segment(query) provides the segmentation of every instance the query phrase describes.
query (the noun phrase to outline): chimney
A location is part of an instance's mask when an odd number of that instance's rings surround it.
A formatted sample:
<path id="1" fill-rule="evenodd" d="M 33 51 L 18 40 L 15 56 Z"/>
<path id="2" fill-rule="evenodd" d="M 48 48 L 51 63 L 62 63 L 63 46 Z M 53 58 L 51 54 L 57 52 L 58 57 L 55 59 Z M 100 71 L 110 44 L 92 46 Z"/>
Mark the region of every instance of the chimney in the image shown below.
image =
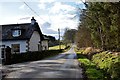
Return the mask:
<path id="1" fill-rule="evenodd" d="M 31 24 L 35 25 L 33 24 L 37 21 L 33 18 L 35 17 L 32 17 L 31 22 Z"/>

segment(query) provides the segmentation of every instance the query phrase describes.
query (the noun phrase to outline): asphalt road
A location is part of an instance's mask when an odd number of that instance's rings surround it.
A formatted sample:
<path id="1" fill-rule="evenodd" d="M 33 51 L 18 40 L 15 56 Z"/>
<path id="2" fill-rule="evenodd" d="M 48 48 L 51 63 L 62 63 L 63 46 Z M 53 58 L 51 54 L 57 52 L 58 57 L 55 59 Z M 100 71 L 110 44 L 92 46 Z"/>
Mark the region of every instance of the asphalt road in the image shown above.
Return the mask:
<path id="1" fill-rule="evenodd" d="M 5 78 L 29 78 L 31 80 L 37 78 L 39 78 L 39 80 L 44 80 L 49 79 L 53 80 L 55 79 L 60 80 L 58 79 L 63 79 L 68 80 L 66 79 L 73 80 L 81 80 L 83 77 L 82 72 L 82 68 L 79 67 L 79 63 L 76 58 L 76 53 L 74 52 L 74 48 L 72 47 L 68 52 L 62 53 L 56 56 L 52 57 L 51 58 L 42 60 L 29 62 L 16 64 L 5 66 L 3 68 L 4 71 L 6 76 Z"/>

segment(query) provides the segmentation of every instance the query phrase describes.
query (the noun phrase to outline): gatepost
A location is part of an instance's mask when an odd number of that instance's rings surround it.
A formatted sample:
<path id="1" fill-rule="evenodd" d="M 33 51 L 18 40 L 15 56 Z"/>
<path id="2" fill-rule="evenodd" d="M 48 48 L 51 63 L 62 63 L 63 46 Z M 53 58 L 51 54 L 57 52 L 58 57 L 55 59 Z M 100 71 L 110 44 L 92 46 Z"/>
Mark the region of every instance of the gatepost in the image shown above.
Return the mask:
<path id="1" fill-rule="evenodd" d="M 5 64 L 11 64 L 11 49 L 8 45 L 5 50 L 6 55 Z"/>

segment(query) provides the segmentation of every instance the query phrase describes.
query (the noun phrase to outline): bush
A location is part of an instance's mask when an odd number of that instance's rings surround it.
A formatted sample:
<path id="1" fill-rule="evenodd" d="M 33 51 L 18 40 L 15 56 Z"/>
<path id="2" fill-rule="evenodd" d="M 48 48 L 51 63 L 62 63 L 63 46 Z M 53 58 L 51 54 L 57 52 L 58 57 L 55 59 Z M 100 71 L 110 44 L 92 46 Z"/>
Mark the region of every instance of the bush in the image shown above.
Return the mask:
<path id="1" fill-rule="evenodd" d="M 91 47 L 89 47 L 85 49 L 84 52 L 86 54 L 93 52 L 93 48 Z"/>
<path id="2" fill-rule="evenodd" d="M 100 49 L 96 49 L 91 47 L 89 47 L 79 50 L 83 52 L 80 52 L 85 55 L 87 58 L 91 60 L 91 59 L 93 55 L 98 53 L 102 51 Z"/>
<path id="3" fill-rule="evenodd" d="M 120 74 L 120 67 L 119 69 L 120 63 L 120 59 L 119 61 L 120 57 L 120 56 L 116 56 L 114 55 L 110 52 L 104 51 L 106 52 L 98 53 L 100 54 L 95 54 L 92 59 L 92 60 L 96 65 L 97 63 L 97 65 L 100 69 L 104 69 L 103 70 L 108 72 L 111 76 L 113 78 L 118 78 L 118 77 Z"/>
<path id="4" fill-rule="evenodd" d="M 115 53 L 117 52 L 113 52 L 105 51 L 103 52 L 99 50 L 93 50 L 93 49 L 89 47 L 90 48 L 83 49 L 79 51 L 79 52 L 78 57 L 82 56 L 80 55 L 79 54 L 81 54 L 85 56 L 89 59 L 94 63 L 96 64 L 97 68 L 103 71 L 105 77 L 106 76 L 108 79 L 111 75 L 111 78 L 117 80 L 119 78 L 120 72 L 120 66 L 119 68 L 120 64 L 120 57 L 119 52 Z M 86 61 L 85 63 L 87 63 Z"/>
<path id="5" fill-rule="evenodd" d="M 119 78 L 120 74 L 120 62 L 118 62 L 111 64 L 111 65 L 109 69 L 109 73 L 110 72 L 112 78 Z"/>

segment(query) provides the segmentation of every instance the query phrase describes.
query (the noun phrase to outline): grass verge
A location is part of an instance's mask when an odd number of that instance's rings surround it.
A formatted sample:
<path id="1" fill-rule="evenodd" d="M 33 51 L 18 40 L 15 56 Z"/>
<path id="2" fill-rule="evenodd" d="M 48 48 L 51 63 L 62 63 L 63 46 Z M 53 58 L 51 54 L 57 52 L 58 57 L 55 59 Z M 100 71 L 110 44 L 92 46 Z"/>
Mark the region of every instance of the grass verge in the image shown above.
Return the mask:
<path id="1" fill-rule="evenodd" d="M 59 50 L 60 48 L 59 49 L 60 46 L 58 44 L 57 46 L 49 47 L 49 50 Z M 65 45 L 61 45 L 61 49 L 65 49 L 66 46 Z"/>
<path id="2" fill-rule="evenodd" d="M 64 52 L 68 51 L 71 47 L 71 45 L 69 45 L 66 47 L 65 45 L 61 45 L 61 50 Z M 57 46 L 49 47 L 49 50 L 59 50 L 60 49 L 58 44 Z"/>
<path id="3" fill-rule="evenodd" d="M 89 79 L 90 80 L 97 80 L 95 79 L 100 80 L 102 80 L 106 78 L 106 76 L 104 76 L 104 74 L 102 70 L 98 69 L 97 70 L 96 64 L 95 64 L 91 61 L 88 59 L 87 59 L 85 55 L 81 54 L 81 51 L 77 51 L 75 50 L 77 54 L 78 59 L 81 64 L 81 65 L 84 69 L 84 74 L 85 72 L 84 76 L 85 74 L 85 80 Z"/>
<path id="4" fill-rule="evenodd" d="M 116 52 L 104 51 L 95 52 L 90 50 L 91 49 L 85 48 L 87 49 L 83 49 L 79 50 L 75 49 L 75 52 L 76 50 L 78 56 L 78 60 L 82 63 L 82 65 L 85 69 L 85 75 L 86 73 L 88 78 L 93 80 L 94 79 L 101 80 L 105 79 L 110 80 L 120 80 L 120 76 L 119 78 L 120 72 L 120 66 L 119 68 L 120 64 L 120 56 L 119 54 L 120 52 Z"/>

